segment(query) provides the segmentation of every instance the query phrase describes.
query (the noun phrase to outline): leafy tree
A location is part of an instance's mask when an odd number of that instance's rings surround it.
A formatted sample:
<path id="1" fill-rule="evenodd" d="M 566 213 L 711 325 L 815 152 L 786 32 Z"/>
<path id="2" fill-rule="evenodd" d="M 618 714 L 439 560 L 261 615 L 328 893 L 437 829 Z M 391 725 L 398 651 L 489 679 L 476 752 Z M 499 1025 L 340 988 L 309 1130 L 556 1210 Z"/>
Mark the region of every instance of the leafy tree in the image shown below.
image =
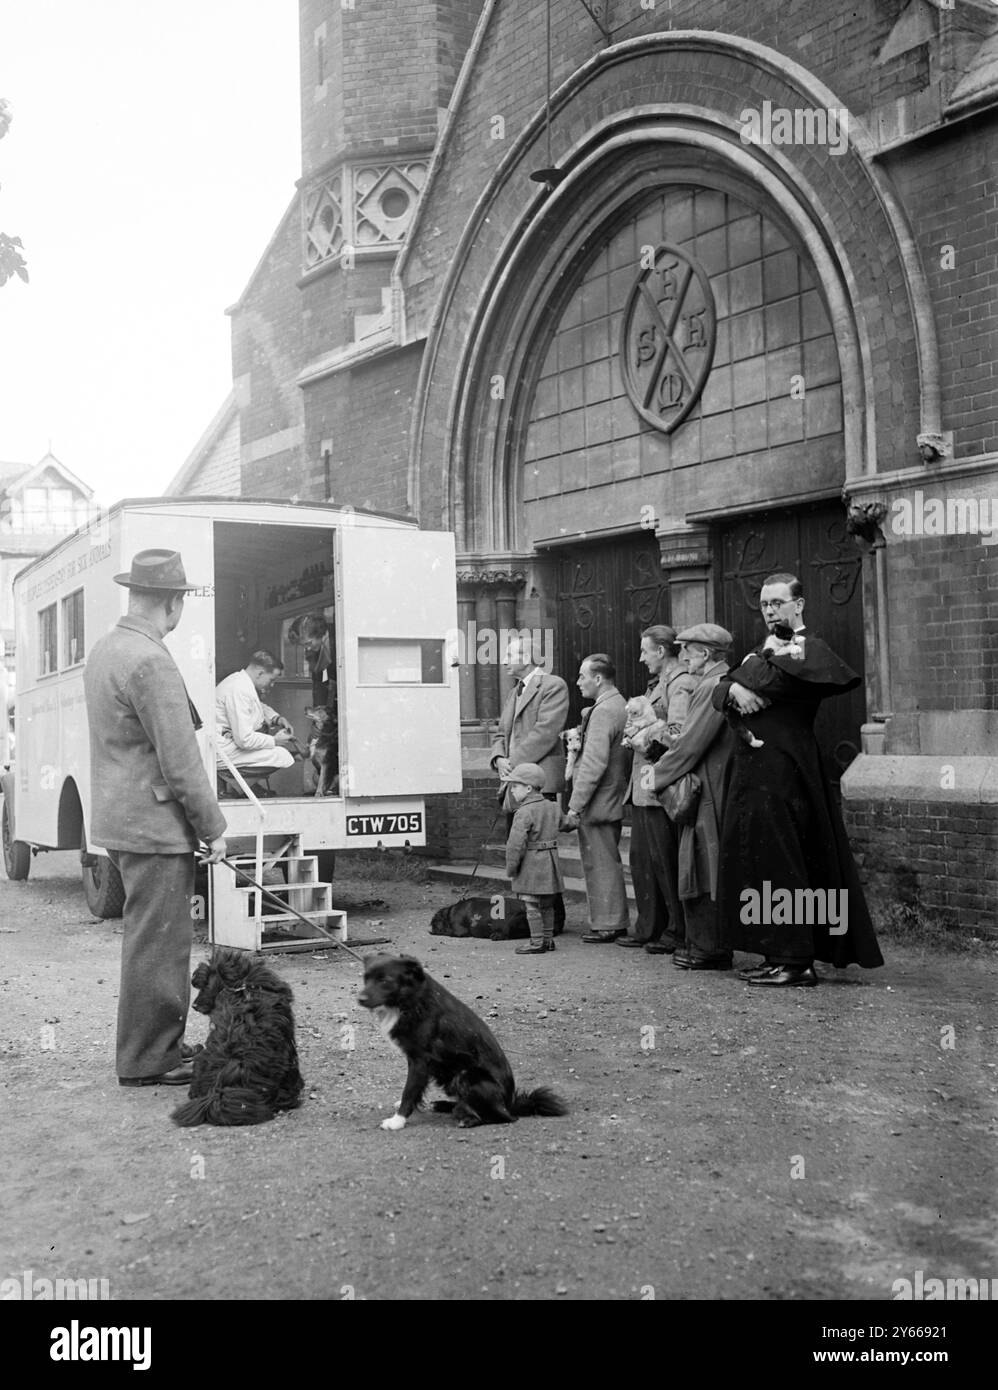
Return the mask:
<path id="1" fill-rule="evenodd" d="M 25 283 L 29 279 L 25 260 L 22 254 L 23 243 L 19 237 L 12 237 L 0 231 L 0 288 L 15 274 Z M 12 120 L 12 111 L 9 103 L 6 99 L 0 98 L 0 140 L 6 135 Z"/>

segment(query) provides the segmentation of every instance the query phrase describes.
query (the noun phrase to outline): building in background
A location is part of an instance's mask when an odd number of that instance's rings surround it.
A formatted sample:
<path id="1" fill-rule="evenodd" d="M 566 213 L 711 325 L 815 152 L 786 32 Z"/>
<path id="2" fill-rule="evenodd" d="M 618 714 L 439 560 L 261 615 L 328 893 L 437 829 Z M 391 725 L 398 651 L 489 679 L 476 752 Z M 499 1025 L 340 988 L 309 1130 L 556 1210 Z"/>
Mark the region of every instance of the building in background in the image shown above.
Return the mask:
<path id="1" fill-rule="evenodd" d="M 96 512 L 92 489 L 76 476 L 49 451 L 35 464 L 0 462 L 0 637 L 3 671 L 0 681 L 0 707 L 6 709 L 13 701 L 16 679 L 16 653 L 14 639 L 13 577 L 32 559 L 44 553 L 66 535 L 92 520 Z M 5 739 L 7 722 L 4 718 L 0 739 Z"/>
<path id="2" fill-rule="evenodd" d="M 757 639 L 759 584 L 774 569 L 796 570 L 805 584 L 808 620 L 865 678 L 860 691 L 825 706 L 817 729 L 869 879 L 890 900 L 924 905 L 993 931 L 998 900 L 998 570 L 990 517 L 998 511 L 998 269 L 994 254 L 998 200 L 998 7 L 983 0 L 831 0 L 819 6 L 696 0 L 502 0 L 397 5 L 393 0 L 301 0 L 302 175 L 298 192 L 231 317 L 242 493 L 328 499 L 410 514 L 458 535 L 460 609 L 474 658 L 482 635 L 515 626 L 551 635 L 554 667 L 570 679 L 585 652 L 606 648 L 619 660 L 626 694 L 644 688 L 636 657 L 640 629 L 653 621 L 724 623 L 744 650 Z M 488 658 L 461 666 L 466 785 L 459 809 L 440 806 L 441 843 L 467 853 L 493 807 L 483 731 L 501 705 L 500 671 Z"/>

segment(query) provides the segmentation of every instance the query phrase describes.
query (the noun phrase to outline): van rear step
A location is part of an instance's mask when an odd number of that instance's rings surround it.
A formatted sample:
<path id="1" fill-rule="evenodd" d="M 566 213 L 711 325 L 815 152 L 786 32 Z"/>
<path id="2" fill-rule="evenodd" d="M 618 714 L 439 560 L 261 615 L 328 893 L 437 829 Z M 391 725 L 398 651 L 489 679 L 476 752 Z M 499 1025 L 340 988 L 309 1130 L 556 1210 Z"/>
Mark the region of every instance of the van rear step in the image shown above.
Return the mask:
<path id="1" fill-rule="evenodd" d="M 319 880 L 316 856 L 303 854 L 300 835 L 276 837 L 267 837 L 261 849 L 262 878 L 257 879 L 257 856 L 244 851 L 255 846 L 240 844 L 240 852 L 231 856 L 231 864 L 210 865 L 210 943 L 253 951 L 298 951 L 327 949 L 347 940 L 347 912 L 332 905 L 332 884 Z M 232 864 L 266 888 L 266 896 L 241 879 Z"/>

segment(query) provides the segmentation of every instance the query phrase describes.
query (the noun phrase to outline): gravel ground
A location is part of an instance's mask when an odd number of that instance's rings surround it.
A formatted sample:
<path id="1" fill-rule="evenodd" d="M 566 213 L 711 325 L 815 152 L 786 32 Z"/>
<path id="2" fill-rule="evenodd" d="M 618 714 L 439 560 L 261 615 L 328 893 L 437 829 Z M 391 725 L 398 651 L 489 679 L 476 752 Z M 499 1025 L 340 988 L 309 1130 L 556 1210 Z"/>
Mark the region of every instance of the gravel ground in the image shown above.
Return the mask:
<path id="1" fill-rule="evenodd" d="M 511 943 L 440 939 L 427 934 L 431 912 L 455 895 L 443 886 L 404 879 L 336 878 L 344 906 L 383 897 L 388 907 L 350 912 L 354 937 L 388 936 L 487 1018 L 508 1053 L 520 1086 L 552 1085 L 569 1100 L 569 1116 L 466 1131 L 428 1112 L 396 1134 L 378 1128 L 402 1090 L 404 1060 L 355 1001 L 361 977 L 353 959 L 331 952 L 270 957 L 293 988 L 306 1099 L 302 1109 L 255 1128 L 178 1130 L 167 1118 L 184 1091 L 118 1088 L 112 1061 L 121 922 L 94 923 L 84 904 L 74 855 L 37 858 L 28 883 L 0 882 L 0 1094 L 3 1100 L 5 1218 L 0 1240 L 0 1275 L 108 1279 L 112 1298 L 169 1299 L 890 1299 L 896 1278 L 996 1275 L 995 954 L 942 955 L 885 944 L 886 969 L 823 971 L 820 989 L 756 992 L 729 975 L 679 973 L 667 958 L 580 943 L 584 912 L 575 906 L 555 955 L 518 959 Z M 188 1038 L 199 1040 L 207 1021 L 192 1013 Z"/>

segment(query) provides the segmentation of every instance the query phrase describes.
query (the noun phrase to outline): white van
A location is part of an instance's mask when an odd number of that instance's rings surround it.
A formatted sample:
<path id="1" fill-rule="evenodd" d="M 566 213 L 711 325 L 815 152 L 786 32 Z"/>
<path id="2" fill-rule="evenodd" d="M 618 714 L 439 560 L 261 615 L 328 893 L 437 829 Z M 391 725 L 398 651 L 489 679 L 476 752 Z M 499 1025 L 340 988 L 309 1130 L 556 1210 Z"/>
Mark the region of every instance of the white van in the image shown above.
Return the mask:
<path id="1" fill-rule="evenodd" d="M 123 890 L 113 866 L 89 835 L 90 795 L 89 743 L 82 677 L 88 646 L 112 627 L 127 608 L 127 590 L 112 581 L 141 549 L 179 549 L 191 585 L 181 625 L 166 640 L 205 725 L 198 736 L 206 770 L 216 778 L 215 685 L 257 649 L 270 649 L 284 661 L 284 673 L 266 698 L 307 744 L 312 687 L 304 648 L 295 641 L 295 622 L 310 613 L 324 619 L 336 676 L 340 782 L 335 795 L 315 797 L 305 761 L 272 776 L 269 796 L 222 800 L 232 852 L 258 884 L 269 869 L 268 886 L 306 916 L 345 935 L 345 916 L 331 911 L 328 885 L 319 882 L 315 853 L 349 848 L 425 845 L 425 796 L 461 788 L 459 693 L 450 638 L 457 628 L 454 535 L 425 531 L 403 517 L 320 504 L 195 497 L 125 500 L 21 570 L 14 583 L 17 667 L 15 760 L 1 780 L 3 859 L 10 878 L 27 878 L 32 854 L 47 849 L 80 849 L 87 902 L 97 916 L 120 915 Z M 261 950 L 264 936 L 291 928 L 224 865 L 212 872 L 211 915 L 214 942 Z"/>

